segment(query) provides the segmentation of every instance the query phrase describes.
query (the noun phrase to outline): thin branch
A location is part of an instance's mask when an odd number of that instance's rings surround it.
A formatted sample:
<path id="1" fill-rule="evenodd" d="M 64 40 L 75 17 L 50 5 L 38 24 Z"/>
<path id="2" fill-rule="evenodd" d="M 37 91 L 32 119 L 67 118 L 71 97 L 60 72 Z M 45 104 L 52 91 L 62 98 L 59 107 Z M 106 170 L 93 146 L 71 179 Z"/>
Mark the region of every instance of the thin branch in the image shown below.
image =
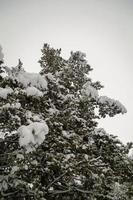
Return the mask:
<path id="1" fill-rule="evenodd" d="M 69 172 L 67 171 L 66 171 L 58 177 L 53 180 L 46 188 L 47 191 L 49 187 L 56 182 L 61 178 L 67 173 Z"/>
<path id="2" fill-rule="evenodd" d="M 13 195 L 19 192 L 17 191 L 19 190 L 13 192 L 7 193 L 3 193 L 5 192 L 1 191 L 2 196 L 5 197 Z"/>
<path id="3" fill-rule="evenodd" d="M 82 193 L 92 194 L 92 192 L 85 190 L 84 190 L 74 187 L 74 189 Z"/>
<path id="4" fill-rule="evenodd" d="M 101 157 L 100 155 L 99 157 L 91 159 L 90 162 L 96 161 L 100 159 Z"/>
<path id="5" fill-rule="evenodd" d="M 51 191 L 53 190 L 49 191 L 49 193 L 56 194 L 61 194 L 66 193 L 72 191 L 69 189 L 65 190 L 55 190 Z"/>

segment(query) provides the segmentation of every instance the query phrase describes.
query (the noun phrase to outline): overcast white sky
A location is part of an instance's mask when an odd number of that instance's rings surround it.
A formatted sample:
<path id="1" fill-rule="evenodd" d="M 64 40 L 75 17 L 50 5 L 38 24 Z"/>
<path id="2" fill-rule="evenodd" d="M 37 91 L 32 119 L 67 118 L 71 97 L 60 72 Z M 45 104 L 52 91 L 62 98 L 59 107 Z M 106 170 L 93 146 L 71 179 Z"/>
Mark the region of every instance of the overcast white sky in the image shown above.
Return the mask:
<path id="1" fill-rule="evenodd" d="M 124 142 L 133 141 L 133 88 L 132 90 L 133 82 L 133 4 L 133 0 L 0 0 L 0 43 L 3 48 L 5 63 L 9 66 L 16 66 L 18 58 L 21 58 L 25 68 L 28 71 L 37 72 L 41 70 L 37 62 L 41 55 L 40 49 L 42 48 L 43 43 L 47 43 L 56 48 L 62 48 L 62 55 L 67 58 L 71 50 L 80 50 L 86 53 L 88 62 L 95 70 L 91 73 L 92 80 L 99 80 L 105 87 L 100 93 L 119 100 L 126 106 L 128 113 L 124 115 L 119 115 L 113 118 L 108 118 L 101 121 L 100 126 L 104 127 L 107 132 L 117 135 Z"/>

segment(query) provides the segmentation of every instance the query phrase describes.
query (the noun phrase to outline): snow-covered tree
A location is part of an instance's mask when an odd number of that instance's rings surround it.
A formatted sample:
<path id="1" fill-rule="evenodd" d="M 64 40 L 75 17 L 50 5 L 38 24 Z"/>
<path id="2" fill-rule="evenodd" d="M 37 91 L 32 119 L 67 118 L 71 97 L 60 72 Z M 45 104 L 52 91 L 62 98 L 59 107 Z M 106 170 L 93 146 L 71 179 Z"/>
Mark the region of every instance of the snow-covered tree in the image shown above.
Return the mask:
<path id="1" fill-rule="evenodd" d="M 0 141 L 0 183 L 1 199 L 52 200 L 114 200 L 128 200 L 132 199 L 133 162 L 128 155 L 129 150 L 132 146 L 131 142 L 126 145 L 122 144 L 116 136 L 106 133 L 104 129 L 98 127 L 98 121 L 102 118 L 108 115 L 112 117 L 117 114 L 126 113 L 125 107 L 118 101 L 105 96 L 100 96 L 99 91 L 103 86 L 98 82 L 93 82 L 90 77 L 90 73 L 92 69 L 88 64 L 84 53 L 80 52 L 71 52 L 70 58 L 66 60 L 61 57 L 61 49 L 57 49 L 51 48 L 48 44 L 44 44 L 42 51 L 42 56 L 39 62 L 42 68 L 40 74 L 29 73 L 24 70 L 20 59 L 17 66 L 13 68 L 4 67 L 6 74 L 2 80 L 0 86 L 0 132 L 3 137 Z"/>

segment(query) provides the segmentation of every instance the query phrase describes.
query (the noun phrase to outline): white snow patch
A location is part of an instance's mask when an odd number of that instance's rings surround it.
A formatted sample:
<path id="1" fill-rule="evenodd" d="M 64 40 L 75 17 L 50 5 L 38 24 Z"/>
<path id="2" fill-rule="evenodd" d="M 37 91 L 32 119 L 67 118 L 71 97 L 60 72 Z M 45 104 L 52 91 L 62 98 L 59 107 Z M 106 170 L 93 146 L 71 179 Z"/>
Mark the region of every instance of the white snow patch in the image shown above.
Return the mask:
<path id="1" fill-rule="evenodd" d="M 0 141 L 4 139 L 5 135 L 5 133 L 1 131 L 0 132 Z"/>
<path id="2" fill-rule="evenodd" d="M 42 122 L 34 122 L 29 125 L 27 126 L 21 126 L 18 130 L 18 132 L 20 136 L 19 141 L 19 145 L 26 148 L 27 152 L 33 151 L 34 147 L 38 147 L 45 139 L 46 133 L 47 135 L 49 130 L 47 125 L 46 122 L 40 123 Z"/>
<path id="3" fill-rule="evenodd" d="M 82 145 L 82 149 L 84 150 L 88 148 L 87 147 L 86 145 Z"/>
<path id="4" fill-rule="evenodd" d="M 29 86 L 31 87 L 27 87 L 24 91 L 27 95 L 28 96 L 33 96 L 42 97 L 43 95 L 43 93 L 39 90 L 33 86 Z"/>
<path id="5" fill-rule="evenodd" d="M 69 138 L 68 132 L 64 130 L 63 129 L 62 134 L 64 137 Z"/>
<path id="6" fill-rule="evenodd" d="M 37 73 L 33 73 L 25 72 L 22 68 L 19 72 L 18 67 L 19 66 L 12 68 L 11 69 L 7 67 L 5 67 L 5 69 L 8 75 L 8 78 L 10 78 L 14 80 L 16 80 L 24 86 L 24 87 L 33 86 L 39 89 L 46 90 L 47 88 L 47 82 L 45 78 L 46 77 L 44 77 Z"/>
<path id="7" fill-rule="evenodd" d="M 74 87 L 74 83 L 72 81 L 71 83 L 71 87 Z"/>
<path id="8" fill-rule="evenodd" d="M 48 73 L 44 76 L 47 77 L 49 80 L 54 81 L 55 81 L 55 78 L 53 74 L 52 73 Z"/>
<path id="9" fill-rule="evenodd" d="M 22 72 L 18 74 L 17 78 L 18 82 L 22 83 L 25 87 L 26 87 L 31 84 L 31 85 L 36 87 L 40 89 L 47 89 L 47 82 L 44 77 L 43 77 L 39 74 L 35 73 L 31 73 L 23 72 L 22 74 Z"/>
<path id="10" fill-rule="evenodd" d="M 21 104 L 18 102 L 19 103 L 15 103 L 11 106 L 14 108 L 20 109 L 21 108 Z"/>
<path id="11" fill-rule="evenodd" d="M 75 176 L 74 181 L 77 185 L 82 185 L 81 178 L 80 176 Z"/>
<path id="12" fill-rule="evenodd" d="M 34 115 L 33 117 L 33 121 L 36 122 L 42 122 L 44 121 L 40 118 L 42 117 L 38 115 Z"/>
<path id="13" fill-rule="evenodd" d="M 69 139 L 71 137 L 75 136 L 75 133 L 74 132 L 70 132 L 63 130 L 62 129 L 62 134 L 65 138 Z"/>
<path id="14" fill-rule="evenodd" d="M 1 88 L 0 86 L 0 97 L 4 99 L 6 99 L 8 95 L 9 94 L 13 93 L 13 91 L 10 87 L 6 88 Z"/>
<path id="15" fill-rule="evenodd" d="M 88 162 L 88 158 L 89 158 L 87 154 L 85 154 L 84 157 Z"/>
<path id="16" fill-rule="evenodd" d="M 128 155 L 131 160 L 133 160 L 133 149 L 132 147 L 129 151 Z"/>
<path id="17" fill-rule="evenodd" d="M 101 136 L 108 135 L 109 136 L 108 132 L 107 134 L 106 131 L 102 128 L 97 128 L 94 130 L 94 134 L 97 135 Z"/>
<path id="18" fill-rule="evenodd" d="M 93 99 L 98 99 L 98 91 L 92 86 L 91 86 L 89 81 L 83 85 L 83 89 L 81 90 L 82 94 L 88 97 L 95 98 Z"/>
<path id="19" fill-rule="evenodd" d="M 32 183 L 28 183 L 28 186 L 31 188 L 33 188 L 33 184 Z"/>
<path id="20" fill-rule="evenodd" d="M 84 76 L 85 80 L 89 80 L 90 78 L 89 72 L 87 75 L 85 72 Z"/>
<path id="21" fill-rule="evenodd" d="M 4 105 L 0 108 L 0 109 L 13 108 L 19 109 L 21 106 L 21 104 L 19 103 L 11 103 L 13 104 L 8 103 Z"/>
<path id="22" fill-rule="evenodd" d="M 49 191 L 53 191 L 54 189 L 55 188 L 51 187 L 50 186 Z"/>
<path id="23" fill-rule="evenodd" d="M 30 124 L 30 123 L 35 122 L 42 122 L 43 124 L 44 120 L 43 120 L 41 115 L 32 113 L 31 111 L 27 110 L 26 113 L 27 122 Z"/>

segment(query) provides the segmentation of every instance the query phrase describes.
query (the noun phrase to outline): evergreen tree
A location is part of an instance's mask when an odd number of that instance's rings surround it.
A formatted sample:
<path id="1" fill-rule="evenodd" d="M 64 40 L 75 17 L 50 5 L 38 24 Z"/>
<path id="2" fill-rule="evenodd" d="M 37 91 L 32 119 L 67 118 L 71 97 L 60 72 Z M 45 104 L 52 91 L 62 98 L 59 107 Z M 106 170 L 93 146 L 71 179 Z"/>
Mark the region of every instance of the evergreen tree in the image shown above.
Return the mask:
<path id="1" fill-rule="evenodd" d="M 133 144 L 129 143 L 126 145 L 122 144 L 117 137 L 106 133 L 104 129 L 98 127 L 98 120 L 108 115 L 112 117 L 117 114 L 126 112 L 125 108 L 120 102 L 105 96 L 100 96 L 98 92 L 103 86 L 98 82 L 93 82 L 90 77 L 91 68 L 86 61 L 85 54 L 80 52 L 71 52 L 70 58 L 66 60 L 61 57 L 61 49 L 53 49 L 48 44 L 44 44 L 42 51 L 42 56 L 39 62 L 42 69 L 40 74 L 30 73 L 25 72 L 23 68 L 20 59 L 17 66 L 11 69 L 5 66 L 5 70 L 8 75 L 2 79 L 0 91 L 0 130 L 4 137 L 0 142 L 0 183 L 1 199 L 38 200 L 114 200 L 132 200 L 133 163 L 128 154 L 128 153 Z"/>

